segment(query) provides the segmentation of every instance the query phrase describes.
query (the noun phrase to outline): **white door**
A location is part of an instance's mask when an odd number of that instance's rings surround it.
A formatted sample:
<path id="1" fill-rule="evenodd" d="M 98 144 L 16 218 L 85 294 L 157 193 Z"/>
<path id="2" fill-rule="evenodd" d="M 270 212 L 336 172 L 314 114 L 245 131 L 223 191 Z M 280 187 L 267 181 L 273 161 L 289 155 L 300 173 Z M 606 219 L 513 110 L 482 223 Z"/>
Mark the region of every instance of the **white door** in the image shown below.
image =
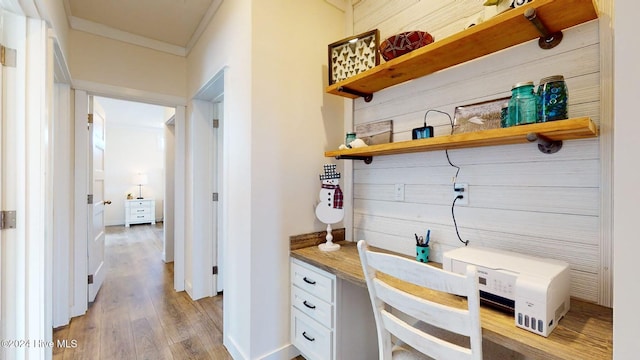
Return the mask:
<path id="1" fill-rule="evenodd" d="M 93 96 L 89 96 L 89 147 L 90 151 L 89 162 L 89 185 L 90 195 L 88 217 L 88 272 L 89 276 L 88 297 L 88 302 L 93 302 L 104 280 L 106 271 L 104 263 L 105 244 L 104 199 L 104 179 L 105 129 L 105 114 L 103 109 Z"/>

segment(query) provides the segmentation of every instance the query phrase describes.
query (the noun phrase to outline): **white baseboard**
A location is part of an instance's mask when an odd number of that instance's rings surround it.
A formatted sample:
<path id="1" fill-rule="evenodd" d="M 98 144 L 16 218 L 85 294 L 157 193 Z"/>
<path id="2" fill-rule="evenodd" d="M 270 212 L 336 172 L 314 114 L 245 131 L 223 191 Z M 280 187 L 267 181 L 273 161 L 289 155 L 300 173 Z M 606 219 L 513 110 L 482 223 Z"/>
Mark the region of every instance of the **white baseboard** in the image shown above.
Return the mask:
<path id="1" fill-rule="evenodd" d="M 258 359 L 263 360 L 289 360 L 294 358 L 301 354 L 296 347 L 291 344 L 288 344 L 268 354 L 259 357 Z"/>
<path id="2" fill-rule="evenodd" d="M 249 358 L 240 350 L 240 349 L 235 341 L 229 336 L 224 335 L 223 344 L 226 348 L 229 353 L 234 360 L 245 360 Z"/>

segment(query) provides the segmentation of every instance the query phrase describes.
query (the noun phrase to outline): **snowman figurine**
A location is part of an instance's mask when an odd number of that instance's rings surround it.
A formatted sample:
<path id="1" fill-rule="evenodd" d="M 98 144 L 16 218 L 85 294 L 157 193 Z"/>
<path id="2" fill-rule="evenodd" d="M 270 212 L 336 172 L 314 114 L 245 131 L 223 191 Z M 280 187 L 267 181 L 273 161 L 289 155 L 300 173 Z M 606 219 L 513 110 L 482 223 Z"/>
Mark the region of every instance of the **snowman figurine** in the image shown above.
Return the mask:
<path id="1" fill-rule="evenodd" d="M 321 251 L 335 251 L 339 249 L 341 245 L 332 243 L 333 239 L 331 225 L 340 222 L 344 218 L 343 199 L 343 195 L 339 185 L 340 173 L 336 172 L 336 164 L 324 164 L 324 174 L 320 174 L 321 188 L 319 195 L 320 201 L 315 210 L 316 216 L 319 220 L 327 225 L 326 243 L 320 244 L 319 247 Z"/>

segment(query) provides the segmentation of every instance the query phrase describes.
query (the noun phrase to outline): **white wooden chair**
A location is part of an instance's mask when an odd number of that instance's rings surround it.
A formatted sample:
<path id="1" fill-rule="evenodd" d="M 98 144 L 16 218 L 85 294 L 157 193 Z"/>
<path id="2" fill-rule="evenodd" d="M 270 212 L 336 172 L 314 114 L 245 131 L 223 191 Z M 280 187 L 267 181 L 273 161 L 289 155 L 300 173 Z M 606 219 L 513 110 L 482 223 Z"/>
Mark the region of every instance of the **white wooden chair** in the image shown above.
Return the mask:
<path id="1" fill-rule="evenodd" d="M 479 300 L 478 279 L 475 266 L 468 266 L 466 276 L 453 273 L 403 257 L 371 251 L 364 240 L 360 240 L 357 245 L 374 312 L 377 329 L 379 348 L 379 356 L 380 360 L 401 359 L 421 359 L 454 360 L 458 359 L 475 360 L 482 360 L 482 333 L 479 315 Z M 397 288 L 397 280 L 386 281 L 378 277 L 380 272 L 400 280 L 434 290 L 467 297 L 467 309 L 451 307 L 414 296 Z M 419 321 L 412 325 L 397 316 L 397 310 Z M 451 342 L 451 334 L 465 340 L 461 343 Z M 393 346 L 392 335 L 402 342 Z M 423 331 L 428 327 L 439 331 L 427 332 Z M 441 337 L 444 332 L 447 336 Z"/>

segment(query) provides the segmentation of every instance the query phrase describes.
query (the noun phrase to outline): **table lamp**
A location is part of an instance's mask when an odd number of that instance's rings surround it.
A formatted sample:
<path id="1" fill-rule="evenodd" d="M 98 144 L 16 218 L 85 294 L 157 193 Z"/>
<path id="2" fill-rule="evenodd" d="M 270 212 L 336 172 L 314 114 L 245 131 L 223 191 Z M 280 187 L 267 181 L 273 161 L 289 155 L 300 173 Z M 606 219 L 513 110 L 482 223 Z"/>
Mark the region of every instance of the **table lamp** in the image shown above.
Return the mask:
<path id="1" fill-rule="evenodd" d="M 147 174 L 139 173 L 133 176 L 133 183 L 139 186 L 139 195 L 136 199 L 143 199 L 142 195 L 141 190 L 142 185 L 147 185 L 148 183 L 148 178 Z"/>

